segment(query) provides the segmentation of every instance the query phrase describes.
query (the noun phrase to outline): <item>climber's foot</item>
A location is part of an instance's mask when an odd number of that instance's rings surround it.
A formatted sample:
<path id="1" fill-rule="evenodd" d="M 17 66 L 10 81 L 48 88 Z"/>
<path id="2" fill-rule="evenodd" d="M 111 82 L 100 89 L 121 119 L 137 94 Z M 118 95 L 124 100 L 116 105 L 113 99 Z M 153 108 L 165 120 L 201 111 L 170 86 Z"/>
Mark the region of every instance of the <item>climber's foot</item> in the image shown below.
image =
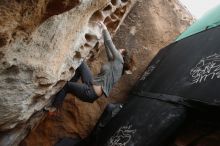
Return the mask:
<path id="1" fill-rule="evenodd" d="M 56 107 L 46 107 L 45 106 L 44 111 L 48 112 L 48 115 L 51 116 L 57 116 L 58 115 L 58 111 Z"/>

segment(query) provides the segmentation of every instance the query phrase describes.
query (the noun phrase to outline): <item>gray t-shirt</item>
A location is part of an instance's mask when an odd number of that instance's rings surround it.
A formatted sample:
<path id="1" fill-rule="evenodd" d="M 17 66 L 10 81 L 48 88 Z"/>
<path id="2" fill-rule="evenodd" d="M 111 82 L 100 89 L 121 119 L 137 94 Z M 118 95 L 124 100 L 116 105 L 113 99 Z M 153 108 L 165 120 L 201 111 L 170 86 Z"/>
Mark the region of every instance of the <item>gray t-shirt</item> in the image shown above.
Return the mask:
<path id="1" fill-rule="evenodd" d="M 94 85 L 101 85 L 103 91 L 106 96 L 109 96 L 109 94 L 113 86 L 120 78 L 122 74 L 123 66 L 123 62 L 124 64 L 123 58 L 121 54 L 116 48 L 113 43 L 110 35 L 108 31 L 104 29 L 103 32 L 104 41 L 106 53 L 108 58 L 108 62 L 102 66 L 101 71 L 94 79 Z"/>

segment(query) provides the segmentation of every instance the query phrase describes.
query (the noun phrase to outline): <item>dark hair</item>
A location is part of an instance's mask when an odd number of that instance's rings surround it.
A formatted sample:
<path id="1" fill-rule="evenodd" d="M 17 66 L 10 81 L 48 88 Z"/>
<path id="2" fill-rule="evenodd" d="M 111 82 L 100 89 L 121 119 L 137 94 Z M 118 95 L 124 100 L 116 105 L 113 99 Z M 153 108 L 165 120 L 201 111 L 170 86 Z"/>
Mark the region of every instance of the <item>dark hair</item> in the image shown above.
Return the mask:
<path id="1" fill-rule="evenodd" d="M 122 74 L 124 74 L 126 70 L 133 70 L 133 68 L 135 64 L 134 57 L 132 53 L 133 52 L 129 52 L 126 50 L 122 52 L 123 59 L 124 61 Z"/>

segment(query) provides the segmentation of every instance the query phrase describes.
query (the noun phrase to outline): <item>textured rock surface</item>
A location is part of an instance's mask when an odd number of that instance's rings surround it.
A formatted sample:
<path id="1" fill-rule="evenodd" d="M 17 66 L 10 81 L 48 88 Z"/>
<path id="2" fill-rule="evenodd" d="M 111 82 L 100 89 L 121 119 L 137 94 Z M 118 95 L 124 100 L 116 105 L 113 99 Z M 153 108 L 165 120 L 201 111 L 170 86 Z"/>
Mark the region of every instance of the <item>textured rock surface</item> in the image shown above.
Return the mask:
<path id="1" fill-rule="evenodd" d="M 29 130 L 33 128 L 44 115 L 41 110 L 46 105 L 50 103 L 51 98 L 73 75 L 75 70 L 80 63 L 82 59 L 86 58 L 92 49 L 97 50 L 99 43 L 97 39 L 100 35 L 99 29 L 95 22 L 103 20 L 111 31 L 116 31 L 122 21 L 132 5 L 134 1 L 124 0 L 91 0 L 71 1 L 67 0 L 63 1 L 53 0 L 38 0 L 34 1 L 30 0 L 24 1 L 14 0 L 6 1 L 0 1 L 0 20 L 1 24 L 0 29 L 0 78 L 1 82 L 0 87 L 0 129 L 1 133 L 0 140 L 0 145 L 17 145 L 22 138 L 26 135 Z"/>
<path id="2" fill-rule="evenodd" d="M 83 102 L 70 95 L 66 98 L 60 119 L 54 119 L 47 117 L 37 128 L 36 127 L 20 145 L 31 145 L 36 146 L 40 145 L 49 146 L 53 145 L 59 138 L 66 137 L 74 137 L 79 136 L 82 138 L 89 134 L 107 103 L 109 102 L 124 101 L 128 92 L 138 78 L 146 67 L 149 62 L 161 47 L 163 47 L 173 41 L 177 35 L 181 33 L 193 20 L 192 16 L 175 0 L 149 0 L 147 1 L 143 0 L 137 2 L 129 14 L 121 25 L 114 38 L 115 45 L 119 48 L 127 48 L 134 56 L 136 64 L 136 70 L 133 71 L 132 75 L 124 75 L 120 81 L 115 87 L 111 93 L 111 98 L 102 97 L 92 104 Z M 104 48 L 94 54 L 94 56 L 88 62 L 93 71 L 94 74 L 98 73 L 101 65 L 106 60 Z"/>

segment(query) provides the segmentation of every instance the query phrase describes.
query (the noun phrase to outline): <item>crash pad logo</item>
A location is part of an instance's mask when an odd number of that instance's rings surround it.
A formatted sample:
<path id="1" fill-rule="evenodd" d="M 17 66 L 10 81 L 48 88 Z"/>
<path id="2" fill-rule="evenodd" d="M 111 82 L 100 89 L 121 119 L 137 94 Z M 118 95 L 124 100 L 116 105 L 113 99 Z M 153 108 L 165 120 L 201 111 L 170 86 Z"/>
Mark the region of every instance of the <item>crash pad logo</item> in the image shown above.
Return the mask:
<path id="1" fill-rule="evenodd" d="M 149 76 L 154 70 L 156 67 L 157 66 L 152 65 L 148 67 L 148 68 L 144 73 L 140 79 L 141 80 L 145 80 L 145 78 Z"/>
<path id="2" fill-rule="evenodd" d="M 162 60 L 158 59 L 160 60 L 156 60 L 155 63 L 149 66 L 140 79 L 140 80 L 144 80 L 155 70 L 157 66 L 160 62 Z"/>
<path id="3" fill-rule="evenodd" d="M 128 125 L 126 126 L 122 126 L 110 139 L 107 145 L 110 146 L 126 146 L 126 144 L 128 144 L 133 135 L 136 133 L 136 129 L 132 129 L 132 125 Z"/>
<path id="4" fill-rule="evenodd" d="M 190 70 L 190 74 L 192 78 L 192 82 L 193 84 L 198 83 L 204 82 L 208 80 L 211 80 L 216 78 L 220 78 L 220 55 L 215 53 L 215 54 L 209 56 L 201 59 L 197 64 L 195 67 Z"/>

